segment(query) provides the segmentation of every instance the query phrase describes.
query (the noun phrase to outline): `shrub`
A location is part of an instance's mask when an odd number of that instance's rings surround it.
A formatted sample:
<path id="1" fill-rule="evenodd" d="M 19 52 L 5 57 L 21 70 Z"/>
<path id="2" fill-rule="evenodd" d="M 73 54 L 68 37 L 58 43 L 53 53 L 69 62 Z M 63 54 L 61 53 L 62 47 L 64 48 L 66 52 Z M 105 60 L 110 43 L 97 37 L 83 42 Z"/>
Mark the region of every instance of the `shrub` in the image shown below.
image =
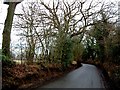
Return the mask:
<path id="1" fill-rule="evenodd" d="M 66 37 L 63 44 L 62 57 L 63 66 L 66 68 L 67 67 L 68 67 L 71 62 L 72 58 L 73 58 L 72 47 L 72 42 L 70 38 L 68 37 Z"/>
<path id="2" fill-rule="evenodd" d="M 72 46 L 72 42 L 71 38 L 64 33 L 62 32 L 61 31 L 58 35 L 58 37 L 56 39 L 54 51 L 54 56 L 55 60 L 57 63 L 61 63 L 62 64 L 62 68 L 63 70 L 69 66 L 71 62 L 71 61 L 73 58 Z"/>
<path id="3" fill-rule="evenodd" d="M 11 67 L 12 66 L 16 63 L 12 61 L 10 59 L 4 55 L 0 55 L 0 59 L 2 63 L 2 67 L 7 66 Z"/>
<path id="4" fill-rule="evenodd" d="M 120 52 L 119 54 L 120 49 L 120 45 L 115 45 L 117 46 L 113 46 L 110 48 L 111 52 L 110 56 L 112 57 L 112 62 L 118 64 L 120 64 Z"/>
<path id="5" fill-rule="evenodd" d="M 78 36 L 74 36 L 72 39 L 73 47 L 73 57 L 74 55 L 73 59 L 76 61 L 80 61 L 82 57 L 84 49 L 84 47 L 82 43 L 80 42 L 80 38 Z"/>
<path id="6" fill-rule="evenodd" d="M 113 82 L 116 87 L 116 88 L 120 88 L 120 66 L 118 67 L 112 72 L 111 77 L 111 78 Z"/>

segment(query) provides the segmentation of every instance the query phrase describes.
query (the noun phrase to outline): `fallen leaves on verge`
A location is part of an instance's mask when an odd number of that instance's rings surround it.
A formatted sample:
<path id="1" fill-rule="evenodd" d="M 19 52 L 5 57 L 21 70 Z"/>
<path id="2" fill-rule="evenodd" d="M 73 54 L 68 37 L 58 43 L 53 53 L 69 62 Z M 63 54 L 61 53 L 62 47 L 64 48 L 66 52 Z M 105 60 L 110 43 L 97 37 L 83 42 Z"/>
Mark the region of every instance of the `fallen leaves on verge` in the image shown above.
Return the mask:
<path id="1" fill-rule="evenodd" d="M 46 70 L 41 69 L 40 65 L 16 65 L 10 68 L 8 67 L 4 67 L 3 70 L 3 78 L 2 76 L 3 85 L 2 83 L 3 90 L 7 90 L 12 89 L 10 90 L 15 90 L 19 87 L 25 87 L 29 86 L 28 87 L 34 83 L 35 81 L 40 82 L 41 82 L 41 84 L 49 80 L 54 80 L 56 78 L 60 77 L 65 73 L 63 72 L 58 70 L 57 72 L 57 70 L 51 71 L 50 70 L 44 71 Z M 48 65 L 51 69 L 52 70 L 55 68 L 59 68 L 57 67 L 61 65 L 56 65 L 56 64 L 54 65 Z"/>

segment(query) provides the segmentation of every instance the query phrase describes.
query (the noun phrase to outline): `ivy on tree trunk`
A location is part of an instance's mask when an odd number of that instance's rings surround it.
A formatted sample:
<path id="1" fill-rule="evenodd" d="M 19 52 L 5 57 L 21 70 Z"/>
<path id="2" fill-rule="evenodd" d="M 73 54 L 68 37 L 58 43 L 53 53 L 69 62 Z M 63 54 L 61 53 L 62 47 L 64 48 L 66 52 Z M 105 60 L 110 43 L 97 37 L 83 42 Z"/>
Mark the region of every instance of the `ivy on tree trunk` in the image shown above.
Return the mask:
<path id="1" fill-rule="evenodd" d="M 4 29 L 2 35 L 3 33 L 2 47 L 2 54 L 10 58 L 10 42 L 11 38 L 10 40 L 11 32 L 12 24 L 15 10 L 17 4 L 12 2 L 10 2 L 9 5 L 6 19 L 4 25 Z"/>

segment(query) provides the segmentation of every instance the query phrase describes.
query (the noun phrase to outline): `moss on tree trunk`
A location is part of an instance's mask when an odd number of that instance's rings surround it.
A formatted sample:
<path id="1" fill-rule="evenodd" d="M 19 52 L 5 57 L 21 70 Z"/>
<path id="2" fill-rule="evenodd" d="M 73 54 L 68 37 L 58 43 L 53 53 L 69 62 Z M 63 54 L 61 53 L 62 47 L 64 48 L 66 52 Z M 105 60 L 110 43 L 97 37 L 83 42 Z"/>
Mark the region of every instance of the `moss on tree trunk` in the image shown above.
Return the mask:
<path id="1" fill-rule="evenodd" d="M 16 6 L 16 3 L 11 3 L 13 2 L 9 3 L 8 11 L 6 19 L 4 25 L 4 29 L 2 35 L 3 33 L 2 47 L 2 54 L 10 58 L 10 42 L 11 38 L 10 40 L 11 32 L 12 24 L 15 10 Z"/>

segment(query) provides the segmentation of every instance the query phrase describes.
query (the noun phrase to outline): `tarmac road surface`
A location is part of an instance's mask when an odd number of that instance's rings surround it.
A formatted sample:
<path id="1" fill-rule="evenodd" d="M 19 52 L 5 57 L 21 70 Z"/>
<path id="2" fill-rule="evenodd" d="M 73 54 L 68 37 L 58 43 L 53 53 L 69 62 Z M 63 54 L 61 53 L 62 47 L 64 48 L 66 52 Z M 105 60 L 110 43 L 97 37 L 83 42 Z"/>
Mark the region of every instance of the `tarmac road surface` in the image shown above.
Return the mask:
<path id="1" fill-rule="evenodd" d="M 69 73 L 63 77 L 55 81 L 43 86 L 36 89 L 36 90 L 40 90 L 40 88 L 104 88 L 104 83 L 103 85 L 102 77 L 101 77 L 99 72 L 97 68 L 93 65 L 86 64 L 82 64 L 83 66 Z"/>

